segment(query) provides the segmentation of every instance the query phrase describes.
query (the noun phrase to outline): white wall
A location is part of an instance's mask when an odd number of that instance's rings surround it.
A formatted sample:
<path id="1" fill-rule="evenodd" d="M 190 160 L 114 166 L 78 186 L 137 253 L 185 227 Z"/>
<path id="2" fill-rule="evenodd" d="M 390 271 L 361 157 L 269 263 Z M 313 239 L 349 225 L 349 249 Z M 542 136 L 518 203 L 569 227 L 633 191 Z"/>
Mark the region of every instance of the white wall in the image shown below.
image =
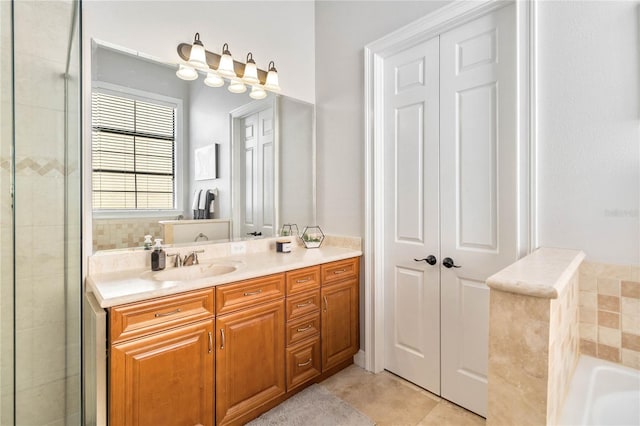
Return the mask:
<path id="1" fill-rule="evenodd" d="M 638 264 L 640 260 L 640 231 L 638 215 L 640 186 L 639 116 L 640 77 L 639 36 L 639 2 L 622 1 L 618 2 L 540 2 L 538 6 L 539 62 L 538 81 L 539 135 L 539 245 L 583 249 L 590 260 L 622 264 Z"/>
<path id="2" fill-rule="evenodd" d="M 448 2 L 423 1 L 419 2 L 389 1 L 318 1 L 315 8 L 316 46 L 316 92 L 318 173 L 317 178 L 317 207 L 318 222 L 326 233 L 361 236 L 364 232 L 364 46 L 369 43 L 433 11 Z"/>
<path id="3" fill-rule="evenodd" d="M 310 1 L 109 1 L 84 0 L 83 5 L 83 40 L 85 47 L 91 38 L 95 38 L 144 53 L 170 63 L 179 63 L 179 58 L 176 51 L 178 43 L 192 43 L 195 32 L 199 32 L 206 49 L 220 54 L 222 45 L 226 42 L 235 58 L 244 62 L 248 51 L 252 52 L 259 68 L 266 69 L 270 60 L 274 60 L 279 73 L 283 94 L 314 103 L 315 58 L 314 53 L 314 4 Z"/>
<path id="4" fill-rule="evenodd" d="M 217 210 L 213 218 L 231 218 L 231 156 L 230 123 L 229 112 L 252 101 L 250 98 L 230 92 L 221 88 L 210 88 L 201 84 L 197 81 L 190 81 L 190 111 L 189 134 L 190 157 L 187 162 L 188 166 L 187 174 L 189 185 L 186 184 L 188 201 L 185 207 L 186 217 L 192 217 L 193 213 L 192 209 L 193 195 L 196 190 L 218 189 L 218 197 L 215 204 Z M 218 170 L 219 179 L 195 181 L 195 158 L 194 151 L 199 148 L 213 144 L 219 143 Z"/>

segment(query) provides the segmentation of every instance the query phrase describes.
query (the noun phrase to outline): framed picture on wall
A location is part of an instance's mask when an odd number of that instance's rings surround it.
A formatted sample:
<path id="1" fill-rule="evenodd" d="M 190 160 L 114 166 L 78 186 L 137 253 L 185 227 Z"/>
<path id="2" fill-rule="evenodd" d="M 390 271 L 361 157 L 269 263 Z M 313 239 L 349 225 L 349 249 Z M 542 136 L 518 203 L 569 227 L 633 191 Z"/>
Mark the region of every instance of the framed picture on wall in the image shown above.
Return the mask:
<path id="1" fill-rule="evenodd" d="M 202 180 L 209 180 L 218 178 L 218 158 L 219 144 L 215 143 L 214 144 L 200 148 L 194 150 L 194 157 L 195 162 L 194 167 L 194 179 L 199 181 Z"/>

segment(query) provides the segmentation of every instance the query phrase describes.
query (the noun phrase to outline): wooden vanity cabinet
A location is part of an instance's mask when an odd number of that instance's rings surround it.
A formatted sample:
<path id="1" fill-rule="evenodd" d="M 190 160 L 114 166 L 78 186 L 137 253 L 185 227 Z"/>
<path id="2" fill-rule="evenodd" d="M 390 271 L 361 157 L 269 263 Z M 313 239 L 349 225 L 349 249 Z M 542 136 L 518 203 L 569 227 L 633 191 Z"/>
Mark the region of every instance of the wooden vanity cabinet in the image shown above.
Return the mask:
<path id="1" fill-rule="evenodd" d="M 146 334 L 139 332 L 131 333 L 137 337 L 126 340 L 121 338 L 110 346 L 109 387 L 109 413 L 111 425 L 126 426 L 160 425 L 161 424 L 214 426 L 214 345 L 213 290 L 205 290 L 112 308 L 110 312 L 110 328 L 122 323 L 118 312 L 129 312 L 132 318 L 144 318 L 144 321 L 132 320 L 142 328 L 154 331 Z M 196 319 L 206 315 L 210 318 L 182 325 L 185 319 L 184 312 L 194 313 Z M 202 304 L 193 301 L 209 300 L 211 304 L 205 304 L 208 315 L 203 314 Z M 175 315 L 176 320 L 167 320 L 171 315 Z"/>
<path id="2" fill-rule="evenodd" d="M 290 391 L 321 375 L 320 336 L 320 293 L 321 273 L 320 265 L 286 272 L 286 294 L 287 320 L 285 333 L 286 339 L 286 369 L 287 391 Z"/>
<path id="3" fill-rule="evenodd" d="M 174 426 L 244 424 L 281 402 L 312 382 L 319 381 L 349 364 L 359 348 L 358 321 L 359 257 L 287 272 L 115 307 L 109 309 L 110 354 L 109 377 L 109 424 L 115 426 L 170 425 Z"/>
<path id="4" fill-rule="evenodd" d="M 285 336 L 284 273 L 222 286 L 216 288 L 218 301 L 220 294 L 226 294 L 229 303 L 219 305 L 227 314 L 216 316 L 216 420 L 218 425 L 233 424 L 242 424 L 259 414 L 258 410 L 266 404 L 285 394 Z M 251 300 L 251 304 L 244 303 L 243 298 Z"/>
<path id="5" fill-rule="evenodd" d="M 343 261 L 334 262 L 322 265 L 321 312 L 322 370 L 324 372 L 352 358 L 359 351 L 359 303 L 358 299 L 359 287 L 359 258 L 354 258 Z"/>

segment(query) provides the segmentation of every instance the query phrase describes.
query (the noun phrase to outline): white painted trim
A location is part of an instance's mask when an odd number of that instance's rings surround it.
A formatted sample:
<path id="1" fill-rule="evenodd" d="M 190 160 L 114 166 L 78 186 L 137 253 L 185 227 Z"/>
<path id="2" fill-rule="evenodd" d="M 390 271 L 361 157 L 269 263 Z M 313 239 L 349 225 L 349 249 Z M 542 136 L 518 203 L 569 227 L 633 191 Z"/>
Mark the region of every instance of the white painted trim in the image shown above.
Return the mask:
<path id="1" fill-rule="evenodd" d="M 474 1 L 458 0 L 384 37 L 365 46 L 365 220 L 364 255 L 366 260 L 364 270 L 365 300 L 365 334 L 364 363 L 367 370 L 377 373 L 384 369 L 384 289 L 383 285 L 384 269 L 383 249 L 384 241 L 383 213 L 384 208 L 383 179 L 384 175 L 382 97 L 383 89 L 382 72 L 385 58 L 391 54 L 404 50 L 501 7 L 516 2 L 516 15 L 518 87 L 519 183 L 519 254 L 524 255 L 537 245 L 536 190 L 536 93 L 535 80 L 536 76 L 535 49 L 536 44 L 535 21 L 536 5 L 535 1 L 511 1 L 489 0 Z"/>
<path id="2" fill-rule="evenodd" d="M 354 356 L 354 364 L 362 368 L 365 368 L 365 353 L 361 348 Z"/>

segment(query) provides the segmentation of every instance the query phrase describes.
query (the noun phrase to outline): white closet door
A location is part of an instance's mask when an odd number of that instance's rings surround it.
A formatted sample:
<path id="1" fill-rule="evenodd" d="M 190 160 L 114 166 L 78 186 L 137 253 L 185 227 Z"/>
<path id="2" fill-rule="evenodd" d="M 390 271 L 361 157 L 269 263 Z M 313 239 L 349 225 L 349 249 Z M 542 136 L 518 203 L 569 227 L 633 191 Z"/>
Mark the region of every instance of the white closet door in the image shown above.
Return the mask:
<path id="1" fill-rule="evenodd" d="M 384 125 L 385 153 L 384 178 L 385 218 L 384 222 L 385 278 L 385 369 L 437 394 L 440 390 L 440 351 L 439 344 L 440 322 L 439 266 L 415 260 L 438 254 L 439 243 L 438 168 L 439 115 L 438 94 L 439 89 L 438 42 L 437 38 L 385 59 L 384 74 Z"/>
<path id="2" fill-rule="evenodd" d="M 258 181 L 259 185 L 258 198 L 259 209 L 257 213 L 260 217 L 259 224 L 261 228 L 257 230 L 264 236 L 273 236 L 275 223 L 274 189 L 275 181 L 274 165 L 275 161 L 274 144 L 274 131 L 273 108 L 269 108 L 258 113 L 258 123 L 259 139 L 258 144 L 260 153 L 259 177 Z"/>
<path id="3" fill-rule="evenodd" d="M 269 108 L 245 118 L 242 123 L 243 135 L 242 145 L 243 159 L 241 165 L 241 185 L 243 194 L 241 200 L 241 237 L 251 233 L 260 233 L 264 236 L 274 236 L 275 216 L 274 193 L 275 178 L 274 167 L 275 161 L 273 127 L 273 108 Z"/>
<path id="4" fill-rule="evenodd" d="M 484 280 L 517 259 L 517 173 L 516 92 L 515 7 L 511 5 L 441 35 L 440 40 L 441 84 L 440 100 L 441 104 L 440 147 L 441 258 L 450 257 L 459 267 L 441 268 L 442 326 L 442 396 L 479 414 L 486 415 L 487 405 L 488 326 L 489 292 Z"/>
<path id="5" fill-rule="evenodd" d="M 258 175 L 257 168 L 259 163 L 258 136 L 258 114 L 254 114 L 243 119 L 241 128 L 243 129 L 242 140 L 241 181 L 242 194 L 241 199 L 241 236 L 245 236 L 247 233 L 256 232 L 259 227 L 258 221 L 259 217 L 259 212 L 257 211 L 258 201 Z"/>

